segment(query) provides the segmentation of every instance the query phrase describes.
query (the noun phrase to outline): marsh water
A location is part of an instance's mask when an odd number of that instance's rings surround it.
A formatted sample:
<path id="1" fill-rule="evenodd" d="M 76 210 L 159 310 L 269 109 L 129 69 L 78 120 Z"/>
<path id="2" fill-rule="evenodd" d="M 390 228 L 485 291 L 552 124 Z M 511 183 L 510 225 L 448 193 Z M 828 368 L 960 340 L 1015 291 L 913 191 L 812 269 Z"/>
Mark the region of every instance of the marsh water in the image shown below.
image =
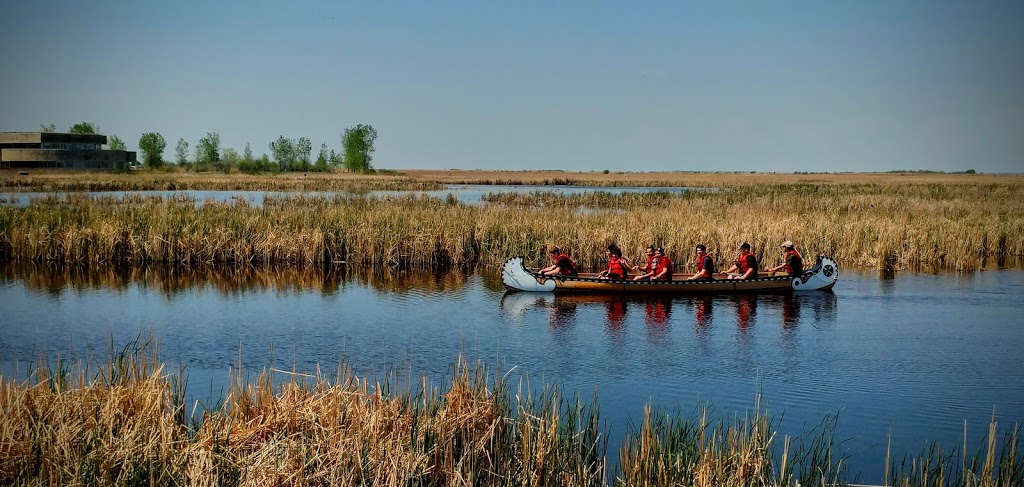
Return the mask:
<path id="1" fill-rule="evenodd" d="M 164 362 L 187 367 L 191 397 L 208 398 L 221 393 L 239 356 L 249 371 L 268 366 L 311 372 L 317 364 L 329 370 L 344 360 L 360 375 L 383 377 L 391 371 L 429 375 L 438 385 L 460 353 L 516 378 L 528 374 L 532 383 L 558 384 L 589 399 L 596 388 L 602 417 L 607 420 L 614 450 L 628 422 L 640 419 L 645 403 L 687 415 L 701 404 L 711 404 L 718 413 L 729 417 L 754 409 L 756 398 L 779 420 L 782 434 L 800 435 L 831 414 L 839 413 L 836 435 L 861 481 L 880 483 L 889 434 L 896 453 L 920 453 L 927 440 L 937 440 L 950 449 L 959 445 L 966 420 L 970 439 L 977 445 L 993 415 L 1001 426 L 1024 421 L 1024 271 L 996 270 L 966 274 L 900 274 L 884 278 L 869 272 L 846 271 L 832 293 L 678 297 L 558 296 L 552 294 L 504 293 L 495 267 L 433 272 L 380 268 L 338 268 L 327 271 L 209 269 L 194 271 L 156 267 L 125 270 L 68 268 L 8 264 L 0 269 L 0 371 L 21 376 L 39 356 L 69 355 L 102 357 L 109 341 L 120 347 L 142 335 L 157 339 Z"/>

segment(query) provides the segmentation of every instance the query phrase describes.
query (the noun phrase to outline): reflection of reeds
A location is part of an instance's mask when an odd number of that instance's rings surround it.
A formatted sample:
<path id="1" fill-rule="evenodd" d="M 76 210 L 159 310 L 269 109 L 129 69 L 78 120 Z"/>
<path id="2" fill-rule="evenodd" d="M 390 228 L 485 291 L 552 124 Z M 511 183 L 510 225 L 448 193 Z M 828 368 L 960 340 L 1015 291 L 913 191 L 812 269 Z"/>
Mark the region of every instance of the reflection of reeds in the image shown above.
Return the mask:
<path id="1" fill-rule="evenodd" d="M 565 197 L 548 193 L 490 195 L 493 204 L 472 207 L 455 201 L 421 196 L 389 197 L 268 197 L 261 208 L 245 204 L 135 198 L 125 202 L 77 197 L 40 199 L 26 208 L 0 208 L 0 259 L 70 262 L 165 262 L 188 265 L 222 263 L 308 267 L 328 265 L 337 262 L 439 266 L 477 262 L 496 263 L 520 253 L 534 264 L 545 262 L 545 247 L 556 243 L 586 267 L 601 267 L 605 247 L 614 241 L 636 261 L 645 245 L 663 245 L 683 271 L 687 270 L 695 243 L 705 243 L 720 265 L 732 260 L 739 242 L 751 242 L 757 257 L 770 266 L 780 260 L 777 243 L 785 238 L 795 241 L 807 259 L 818 253 L 830 255 L 845 265 L 900 269 L 930 266 L 964 271 L 1024 254 L 1024 185 L 876 184 L 819 186 L 802 184 L 741 186 L 713 192 L 661 193 L 613 195 L 607 192 Z"/>
<path id="2" fill-rule="evenodd" d="M 803 437 L 782 437 L 762 409 L 732 421 L 711 418 L 704 407 L 693 417 L 656 413 L 647 405 L 641 424 L 631 427 L 622 442 L 617 470 L 607 473 L 607 435 L 594 402 L 563 399 L 556 387 L 534 388 L 523 382 L 513 389 L 504 376 L 490 376 L 480 364 L 472 368 L 460 359 L 438 389 L 425 378 L 416 386 L 400 386 L 401 378 L 371 382 L 343 366 L 335 376 L 288 373 L 283 381 L 269 368 L 248 383 L 237 369 L 225 399 L 200 411 L 186 403 L 184 374 L 169 372 L 146 344 L 109 352 L 106 363 L 98 366 L 58 360 L 54 366 L 42 361 L 26 381 L 0 376 L 0 482 L 5 484 L 166 485 L 454 485 L 605 485 L 610 478 L 615 485 L 779 486 L 843 484 L 848 474 L 847 461 L 832 439 L 836 418 L 832 415 Z M 925 456 L 893 465 L 892 486 L 1016 486 L 1024 479 L 1024 458 L 1016 425 L 1001 437 L 993 420 L 984 453 L 970 458 L 955 449 L 945 452 L 933 443 Z"/>
<path id="3" fill-rule="evenodd" d="M 158 264 L 133 266 L 90 266 L 37 264 L 33 262 L 8 263 L 0 264 L 0 282 L 17 279 L 30 289 L 43 291 L 57 296 L 65 290 L 102 289 L 126 290 L 131 286 L 158 290 L 166 296 L 192 290 L 213 289 L 226 295 L 265 290 L 288 291 L 314 291 L 329 295 L 349 283 L 368 286 L 383 292 L 403 293 L 412 290 L 420 292 L 461 291 L 473 270 L 472 266 L 430 271 L 417 271 L 402 267 L 360 266 L 345 266 L 321 268 L 274 266 L 267 267 L 206 265 L 185 267 Z M 499 282 L 489 289 L 501 289 Z"/>

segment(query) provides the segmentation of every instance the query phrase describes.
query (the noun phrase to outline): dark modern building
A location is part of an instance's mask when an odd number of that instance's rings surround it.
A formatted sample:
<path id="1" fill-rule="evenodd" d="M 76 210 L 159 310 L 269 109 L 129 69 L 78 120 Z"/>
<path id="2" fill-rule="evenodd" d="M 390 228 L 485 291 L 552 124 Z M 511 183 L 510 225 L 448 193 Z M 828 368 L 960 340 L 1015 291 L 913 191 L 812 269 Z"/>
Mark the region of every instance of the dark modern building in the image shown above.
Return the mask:
<path id="1" fill-rule="evenodd" d="M 80 169 L 124 169 L 137 163 L 137 157 L 135 151 L 110 150 L 101 148 L 107 143 L 107 137 L 103 135 L 35 132 L 2 132 L 0 136 L 0 168 L 57 168 Z"/>

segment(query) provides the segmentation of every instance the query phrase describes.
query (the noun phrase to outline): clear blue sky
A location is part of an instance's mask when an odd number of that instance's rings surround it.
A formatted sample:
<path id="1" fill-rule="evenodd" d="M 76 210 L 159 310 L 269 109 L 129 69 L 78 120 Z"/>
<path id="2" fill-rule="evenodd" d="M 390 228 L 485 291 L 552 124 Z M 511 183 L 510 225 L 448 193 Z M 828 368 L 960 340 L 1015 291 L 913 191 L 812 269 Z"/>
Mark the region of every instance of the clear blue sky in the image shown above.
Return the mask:
<path id="1" fill-rule="evenodd" d="M 248 141 L 259 156 L 278 135 L 311 138 L 315 155 L 322 141 L 338 149 L 343 128 L 359 123 L 372 124 L 379 132 L 374 165 L 384 168 L 785 171 L 875 171 L 913 169 L 1024 172 L 1024 1 L 885 1 L 765 2 L 761 1 L 573 2 L 527 1 L 493 2 L 180 1 L 58 2 L 40 0 L 9 2 L 0 18 L 0 131 L 37 130 L 41 123 L 56 123 L 61 131 L 78 121 L 95 121 L 108 134 L 117 133 L 134 149 L 142 132 L 157 131 L 169 142 L 164 158 L 171 159 L 177 138 L 184 137 L 192 147 L 207 131 L 219 132 L 223 146 L 241 150 Z"/>

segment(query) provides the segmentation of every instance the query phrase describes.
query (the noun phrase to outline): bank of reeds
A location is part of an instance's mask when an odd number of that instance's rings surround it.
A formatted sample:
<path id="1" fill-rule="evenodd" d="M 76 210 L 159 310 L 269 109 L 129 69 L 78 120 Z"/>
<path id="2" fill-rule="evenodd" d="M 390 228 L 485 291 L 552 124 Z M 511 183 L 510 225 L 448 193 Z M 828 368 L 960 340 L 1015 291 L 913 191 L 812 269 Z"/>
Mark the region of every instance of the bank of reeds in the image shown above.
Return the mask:
<path id="1" fill-rule="evenodd" d="M 126 347 L 98 366 L 58 360 L 54 366 L 42 361 L 25 380 L 0 375 L 0 484 L 15 485 L 608 485 L 777 486 L 842 485 L 848 476 L 846 460 L 833 439 L 834 416 L 801 437 L 780 436 L 766 412 L 758 408 L 747 416 L 730 420 L 712 418 L 703 407 L 692 417 L 644 410 L 641 423 L 630 427 L 618 452 L 619 466 L 609 472 L 607 425 L 603 425 L 595 402 L 563 398 L 557 387 L 532 388 L 524 379 L 514 388 L 505 375 L 489 374 L 484 367 L 458 362 L 438 387 L 424 377 L 414 386 L 398 386 L 399 380 L 371 381 L 342 366 L 335 375 L 289 373 L 267 368 L 250 382 L 237 370 L 224 400 L 213 405 L 186 404 L 185 374 L 170 371 L 145 347 Z M 897 486 L 1017 486 L 1024 480 L 1024 458 L 1016 425 L 999 440 L 1000 432 L 993 421 L 986 446 L 975 457 L 962 456 L 955 447 L 944 454 L 936 443 L 926 456 L 894 464 L 885 479 Z"/>
<path id="2" fill-rule="evenodd" d="M 19 175 L 16 171 L 0 171 L 0 191 L 21 192 L 25 191 L 42 192 L 155 191 L 209 190 L 226 191 L 361 191 L 384 190 L 434 190 L 444 188 L 440 183 L 397 175 L 366 175 L 346 173 L 290 173 L 274 175 L 222 174 L 208 173 L 198 174 L 179 171 L 148 171 L 117 173 L 100 171 L 32 170 L 28 176 Z"/>
<path id="3" fill-rule="evenodd" d="M 93 199 L 76 196 L 36 199 L 26 208 L 0 207 L 0 259 L 74 263 L 97 262 L 120 263 L 162 262 L 188 265 L 218 263 L 257 265 L 328 266 L 340 262 L 368 264 L 458 265 L 477 262 L 496 264 L 513 255 L 524 254 L 532 264 L 546 264 L 546 247 L 558 244 L 586 268 L 602 267 L 605 247 L 614 242 L 635 262 L 648 244 L 664 246 L 681 273 L 691 268 L 693 245 L 704 242 L 720 265 L 729 266 L 740 242 L 749 242 L 764 265 L 779 263 L 778 242 L 790 238 L 810 261 L 817 252 L 835 257 L 842 265 L 896 269 L 934 268 L 960 270 L 1002 265 L 1007 258 L 1024 256 L 1024 185 L 1004 184 L 980 185 L 814 185 L 763 185 L 680 193 L 558 195 L 549 193 L 488 195 L 489 205 L 461 205 L 455 198 L 403 197 L 267 197 L 262 207 L 239 200 L 227 203 L 155 198 Z"/>

